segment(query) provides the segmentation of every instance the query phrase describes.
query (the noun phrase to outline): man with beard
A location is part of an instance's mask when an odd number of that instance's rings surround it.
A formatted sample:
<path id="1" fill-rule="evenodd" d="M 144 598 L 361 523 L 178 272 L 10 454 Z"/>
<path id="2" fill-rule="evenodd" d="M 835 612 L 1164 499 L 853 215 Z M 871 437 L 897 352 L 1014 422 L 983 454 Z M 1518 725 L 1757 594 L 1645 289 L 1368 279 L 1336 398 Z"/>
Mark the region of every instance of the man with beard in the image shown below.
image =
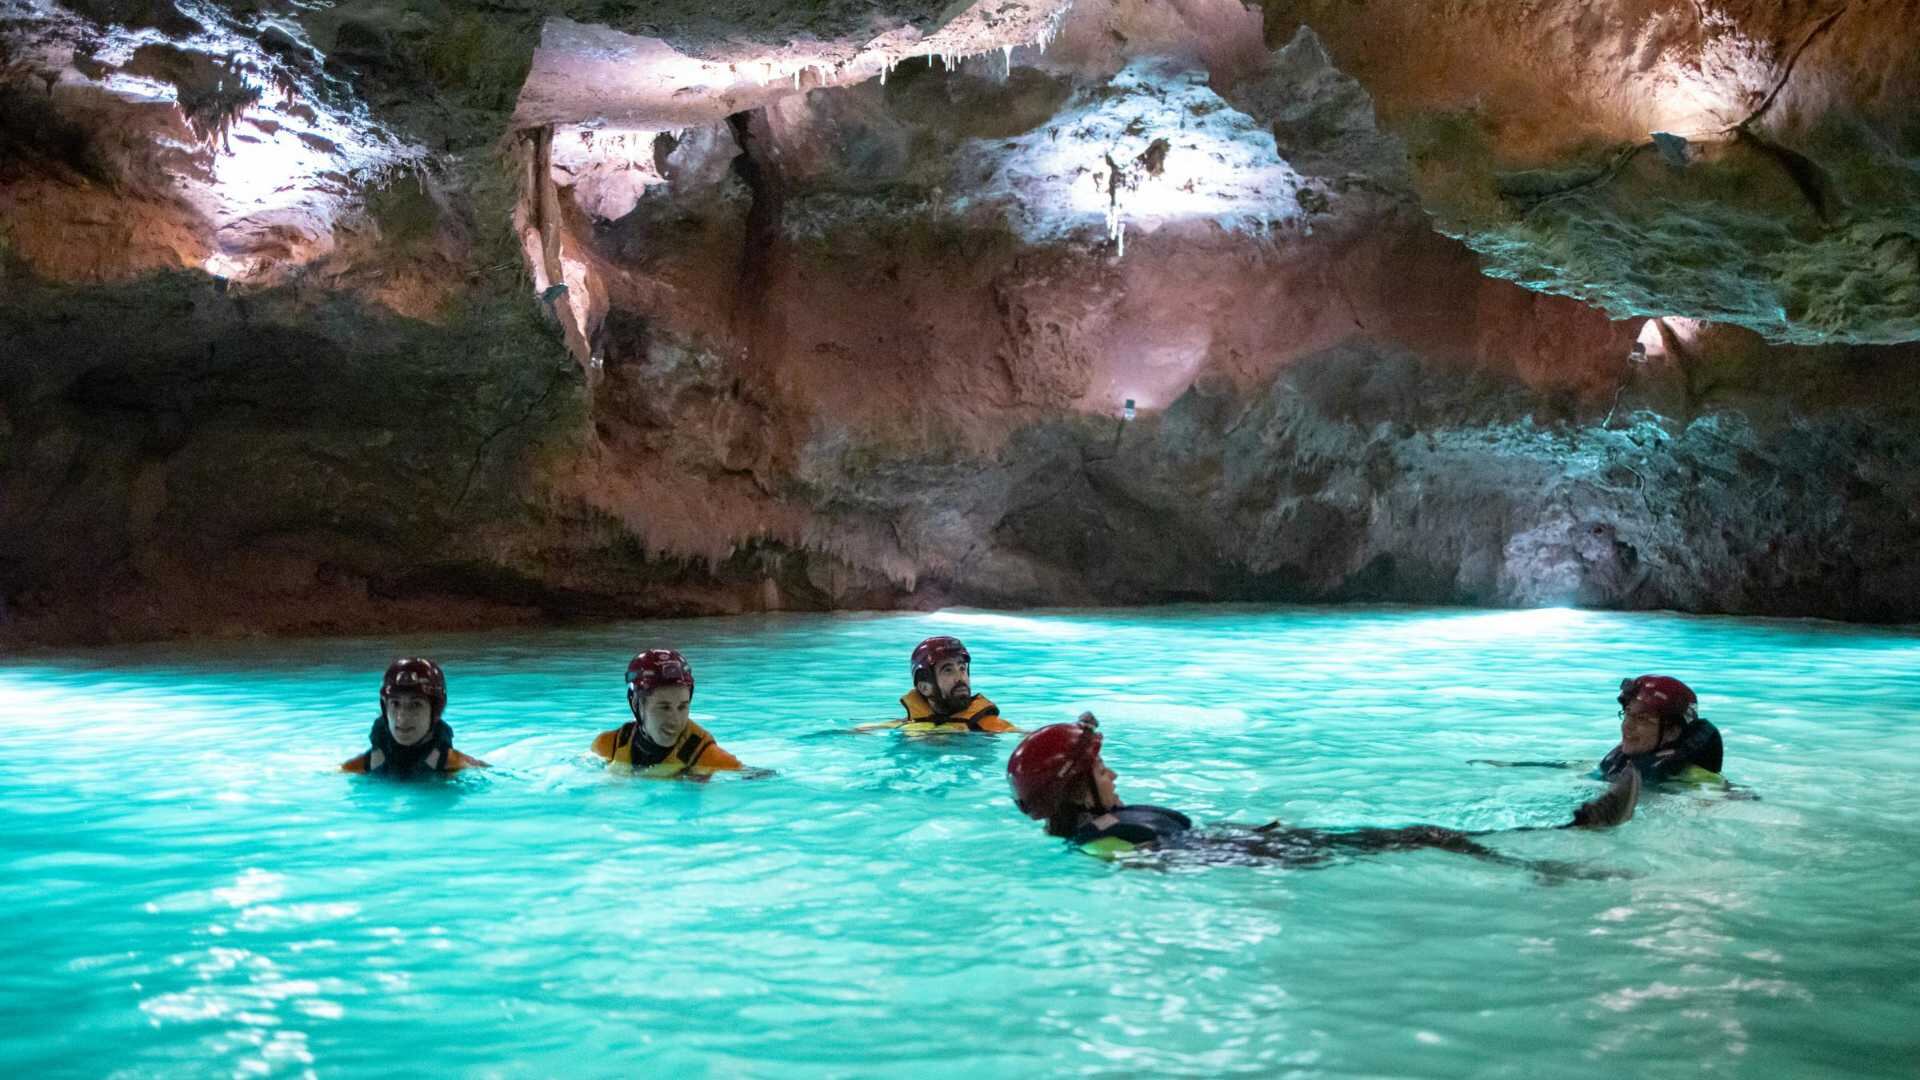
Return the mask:
<path id="1" fill-rule="evenodd" d="M 452 748 L 452 729 L 441 719 L 447 700 L 446 679 L 438 665 L 427 658 L 396 658 L 385 672 L 380 693 L 381 713 L 370 732 L 370 749 L 342 764 L 342 771 L 399 777 L 452 773 L 468 767 L 487 768 L 487 763 Z"/>
<path id="2" fill-rule="evenodd" d="M 968 733 L 1006 733 L 1020 730 L 1000 717 L 998 708 L 984 696 L 974 693 L 970 681 L 970 654 L 962 642 L 950 636 L 934 636 L 923 641 L 912 651 L 910 664 L 914 689 L 900 699 L 908 714 L 903 719 L 861 726 L 855 730 L 868 731 L 893 728 L 910 735 Z"/>

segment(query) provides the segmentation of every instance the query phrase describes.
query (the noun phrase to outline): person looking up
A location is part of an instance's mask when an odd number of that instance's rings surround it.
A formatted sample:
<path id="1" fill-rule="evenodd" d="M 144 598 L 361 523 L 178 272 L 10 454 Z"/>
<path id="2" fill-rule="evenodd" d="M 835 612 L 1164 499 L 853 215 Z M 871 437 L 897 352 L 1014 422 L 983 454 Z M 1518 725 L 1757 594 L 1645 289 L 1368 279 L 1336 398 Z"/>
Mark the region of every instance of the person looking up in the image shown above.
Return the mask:
<path id="1" fill-rule="evenodd" d="M 907 714 L 901 719 L 858 726 L 855 731 L 894 729 L 910 735 L 969 733 L 1016 733 L 1019 729 L 999 716 L 999 710 L 988 698 L 974 692 L 970 679 L 970 653 L 959 639 L 948 636 L 932 636 L 920 642 L 910 654 L 910 667 L 913 689 L 899 699 Z"/>
<path id="2" fill-rule="evenodd" d="M 1236 861 L 1274 860 L 1297 866 L 1319 865 L 1339 855 L 1434 848 L 1560 874 L 1565 868 L 1509 858 L 1479 843 L 1472 834 L 1431 825 L 1330 830 L 1287 827 L 1278 822 L 1255 828 L 1197 830 L 1186 814 L 1164 807 L 1122 802 L 1115 788 L 1116 775 L 1102 758 L 1103 735 L 1091 713 L 1083 713 L 1076 723 L 1047 725 L 1025 736 L 1008 760 L 1007 773 L 1015 804 L 1028 817 L 1045 822 L 1047 832 L 1086 853 L 1108 860 L 1132 851 L 1157 848 L 1211 849 Z M 1556 828 L 1614 826 L 1630 820 L 1641 788 L 1638 774 L 1628 769 L 1608 793 L 1576 810 L 1573 820 Z"/>

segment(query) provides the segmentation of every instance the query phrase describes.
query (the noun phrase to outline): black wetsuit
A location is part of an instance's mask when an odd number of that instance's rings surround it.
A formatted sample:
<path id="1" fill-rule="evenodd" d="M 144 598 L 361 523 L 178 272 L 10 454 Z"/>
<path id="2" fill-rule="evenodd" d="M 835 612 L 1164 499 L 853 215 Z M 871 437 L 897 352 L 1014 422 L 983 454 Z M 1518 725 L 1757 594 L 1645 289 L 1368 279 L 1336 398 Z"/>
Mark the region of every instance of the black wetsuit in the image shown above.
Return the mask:
<path id="1" fill-rule="evenodd" d="M 1116 820 L 1102 827 L 1090 822 L 1070 837 L 1069 843 L 1087 852 L 1105 857 L 1149 847 L 1225 846 L 1247 855 L 1296 864 L 1312 864 L 1342 853 L 1366 853 L 1433 848 L 1484 856 L 1495 854 L 1460 831 L 1422 824 L 1397 829 L 1369 828 L 1336 831 L 1287 827 L 1278 822 L 1255 828 L 1188 836 L 1194 828 L 1191 819 L 1176 810 L 1150 805 L 1122 805 L 1105 814 Z"/>
<path id="2" fill-rule="evenodd" d="M 1198 831 L 1186 815 L 1170 809 L 1150 805 L 1120 806 L 1107 813 L 1116 820 L 1103 827 L 1087 822 L 1068 841 L 1082 852 L 1110 860 L 1125 853 L 1147 849 L 1167 849 L 1177 852 L 1181 859 L 1231 865 L 1279 864 L 1301 868 L 1324 865 L 1349 856 L 1429 849 L 1442 850 L 1500 864 L 1526 868 L 1548 879 L 1616 876 L 1610 871 L 1593 871 L 1559 862 L 1515 858 L 1486 847 L 1466 832 L 1432 825 L 1331 830 L 1290 827 L 1277 822 L 1255 828 L 1228 826 Z"/>
<path id="3" fill-rule="evenodd" d="M 1676 776 L 1694 767 L 1717 774 L 1722 771 L 1723 747 L 1720 732 L 1706 720 L 1696 718 L 1686 724 L 1675 741 L 1645 753 L 1628 755 L 1618 745 L 1600 762 L 1595 774 L 1603 778 L 1611 776 L 1622 767 L 1631 763 L 1645 782 L 1656 783 Z"/>
<path id="4" fill-rule="evenodd" d="M 1084 825 L 1069 839 L 1069 843 L 1091 854 L 1105 857 L 1145 847 L 1160 846 L 1190 830 L 1193 826 L 1189 817 L 1177 811 L 1150 805 L 1124 805 L 1113 808 L 1106 814 L 1116 820 L 1110 825 L 1099 827 L 1091 821 Z"/>

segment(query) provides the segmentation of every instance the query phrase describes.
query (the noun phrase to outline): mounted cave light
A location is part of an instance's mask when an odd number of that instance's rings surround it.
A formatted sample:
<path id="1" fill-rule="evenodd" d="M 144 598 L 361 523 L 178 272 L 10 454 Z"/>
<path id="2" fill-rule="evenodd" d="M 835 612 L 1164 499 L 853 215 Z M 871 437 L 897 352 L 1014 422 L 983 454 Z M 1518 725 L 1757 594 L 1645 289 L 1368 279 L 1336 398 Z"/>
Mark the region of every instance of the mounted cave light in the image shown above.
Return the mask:
<path id="1" fill-rule="evenodd" d="M 1130 397 L 1125 399 L 1121 412 L 1122 419 L 1126 421 L 1131 421 L 1135 419 L 1137 414 L 1135 398 Z"/>

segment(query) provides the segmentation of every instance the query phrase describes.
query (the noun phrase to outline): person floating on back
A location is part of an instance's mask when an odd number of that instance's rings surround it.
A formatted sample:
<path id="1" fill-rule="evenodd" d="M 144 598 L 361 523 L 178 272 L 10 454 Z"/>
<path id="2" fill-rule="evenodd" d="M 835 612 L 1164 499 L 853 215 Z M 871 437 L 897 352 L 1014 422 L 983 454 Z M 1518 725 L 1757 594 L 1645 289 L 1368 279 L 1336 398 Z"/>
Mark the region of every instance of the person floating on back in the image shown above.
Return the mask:
<path id="1" fill-rule="evenodd" d="M 1475 841 L 1473 834 L 1431 825 L 1330 830 L 1287 827 L 1276 822 L 1261 827 L 1197 832 L 1189 816 L 1165 807 L 1122 803 L 1115 790 L 1115 774 L 1101 757 L 1103 737 L 1092 714 L 1084 712 L 1076 723 L 1047 725 L 1027 735 L 1010 756 L 1006 770 L 1016 806 L 1029 817 L 1046 822 L 1046 831 L 1086 853 L 1108 860 L 1132 851 L 1174 846 L 1208 852 L 1232 861 L 1276 861 L 1310 867 L 1341 855 L 1434 848 L 1563 876 L 1569 873 L 1564 865 L 1511 859 Z M 1631 819 L 1640 789 L 1639 775 L 1628 769 L 1609 792 L 1577 810 L 1573 821 L 1556 828 L 1614 826 Z"/>
<path id="2" fill-rule="evenodd" d="M 646 776 L 667 777 L 686 775 L 704 778 L 717 771 L 736 771 L 743 768 L 737 758 L 720 747 L 710 733 L 690 719 L 690 704 L 695 686 L 690 664 L 673 649 L 651 649 L 637 654 L 627 667 L 627 700 L 634 718 L 617 729 L 598 734 L 590 749 L 611 763 L 626 765 Z"/>
<path id="3" fill-rule="evenodd" d="M 896 729 L 909 735 L 965 733 L 1006 733 L 1020 730 L 1000 717 L 998 708 L 984 696 L 974 693 L 970 681 L 970 653 L 959 639 L 947 635 L 926 638 L 911 652 L 910 665 L 914 688 L 899 700 L 908 714 L 902 719 L 858 726 L 857 731 Z"/>
<path id="4" fill-rule="evenodd" d="M 395 659 L 386 670 L 380 691 L 381 713 L 370 731 L 370 749 L 342 764 L 342 772 L 403 776 L 455 773 L 465 768 L 486 768 L 488 763 L 452 748 L 453 732 L 442 718 L 448 696 L 444 674 L 434 661 L 418 657 Z"/>
<path id="5" fill-rule="evenodd" d="M 1644 675 L 1621 680 L 1617 701 L 1620 707 L 1620 740 L 1591 773 L 1596 779 L 1610 779 L 1629 765 L 1646 783 L 1671 782 L 1727 786 L 1721 774 L 1724 753 L 1721 735 L 1711 723 L 1699 717 L 1695 692 L 1681 680 L 1664 675 Z M 1470 758 L 1469 763 L 1509 767 L 1582 768 L 1585 764 L 1571 761 L 1503 761 Z"/>

